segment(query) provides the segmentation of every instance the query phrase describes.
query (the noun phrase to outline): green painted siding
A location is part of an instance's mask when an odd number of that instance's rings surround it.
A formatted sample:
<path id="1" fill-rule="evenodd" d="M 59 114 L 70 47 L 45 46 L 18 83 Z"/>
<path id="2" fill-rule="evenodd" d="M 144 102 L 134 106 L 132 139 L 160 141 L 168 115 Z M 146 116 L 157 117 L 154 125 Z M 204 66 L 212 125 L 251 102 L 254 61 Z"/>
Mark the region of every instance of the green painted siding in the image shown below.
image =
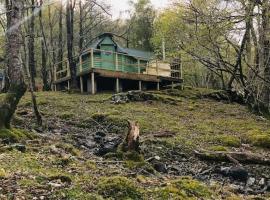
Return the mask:
<path id="1" fill-rule="evenodd" d="M 103 69 L 112 71 L 116 71 L 116 57 L 115 50 L 116 44 L 108 37 L 107 37 L 101 42 L 100 46 L 100 50 L 102 51 L 98 51 L 98 50 L 94 52 L 94 68 Z M 128 73 L 138 73 L 138 60 L 135 58 L 131 56 L 123 54 L 118 54 L 118 71 L 120 71 Z M 83 71 L 91 69 L 91 57 L 90 52 L 85 54 L 82 57 L 83 64 L 82 65 L 82 69 Z M 142 74 L 146 69 L 147 61 L 140 61 L 141 71 Z M 80 71 L 79 61 L 77 64 L 77 72 L 81 72 Z M 143 68 L 141 65 L 144 65 Z"/>

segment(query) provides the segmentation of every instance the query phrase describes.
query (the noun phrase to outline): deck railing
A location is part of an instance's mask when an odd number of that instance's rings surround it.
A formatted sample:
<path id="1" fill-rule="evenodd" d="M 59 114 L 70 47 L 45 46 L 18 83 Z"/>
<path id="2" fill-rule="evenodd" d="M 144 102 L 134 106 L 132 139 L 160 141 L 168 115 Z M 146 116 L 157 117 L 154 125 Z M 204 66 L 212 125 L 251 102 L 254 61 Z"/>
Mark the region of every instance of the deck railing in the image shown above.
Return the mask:
<path id="1" fill-rule="evenodd" d="M 132 57 L 137 62 L 130 63 L 132 62 L 127 62 L 125 58 L 130 56 L 126 54 L 116 52 L 100 50 L 96 49 L 89 49 L 89 51 L 84 53 L 77 58 L 76 67 L 77 75 L 83 74 L 83 73 L 87 72 L 92 69 L 102 69 L 112 71 L 128 73 L 132 73 L 149 75 L 165 77 L 180 79 L 182 78 L 182 68 L 181 64 L 178 60 L 166 61 L 162 61 L 154 59 L 146 62 L 145 58 L 139 57 Z M 70 79 L 70 69 L 68 59 L 54 65 L 54 79 L 55 81 L 63 79 Z M 100 55 L 103 53 L 109 55 L 111 55 L 110 59 L 105 59 Z"/>

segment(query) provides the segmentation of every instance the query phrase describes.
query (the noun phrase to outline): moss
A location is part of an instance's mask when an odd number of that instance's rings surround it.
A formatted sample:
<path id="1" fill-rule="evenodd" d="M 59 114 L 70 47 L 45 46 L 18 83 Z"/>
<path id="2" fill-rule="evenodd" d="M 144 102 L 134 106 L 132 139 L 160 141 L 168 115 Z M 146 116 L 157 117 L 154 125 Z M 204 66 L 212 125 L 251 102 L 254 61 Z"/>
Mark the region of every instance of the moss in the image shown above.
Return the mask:
<path id="1" fill-rule="evenodd" d="M 0 168 L 0 179 L 5 178 L 6 178 L 7 174 L 5 170 L 2 168 Z"/>
<path id="2" fill-rule="evenodd" d="M 63 112 L 65 113 L 60 113 L 59 116 L 59 118 L 64 119 L 71 119 L 75 116 L 74 113 L 68 112 Z"/>
<path id="3" fill-rule="evenodd" d="M 270 134 L 269 132 L 265 132 L 258 130 L 252 130 L 254 131 L 249 131 L 246 138 L 247 142 L 255 146 L 265 148 L 270 148 Z"/>
<path id="4" fill-rule="evenodd" d="M 154 198 L 157 199 L 177 199 L 181 200 L 190 199 L 210 199 L 214 193 L 208 189 L 205 185 L 189 177 L 184 177 L 177 180 L 168 183 L 166 187 L 160 188 L 154 191 Z"/>
<path id="5" fill-rule="evenodd" d="M 25 131 L 17 129 L 0 129 L 0 139 L 7 140 L 10 142 L 18 142 L 22 140 L 31 139 L 35 138 L 35 135 L 31 133 L 31 134 Z"/>
<path id="6" fill-rule="evenodd" d="M 76 148 L 71 144 L 65 143 L 59 143 L 54 146 L 61 149 L 62 149 L 67 153 L 69 153 L 74 156 L 80 156 L 81 154 L 80 150 Z"/>
<path id="7" fill-rule="evenodd" d="M 113 176 L 115 177 L 103 178 L 99 181 L 97 186 L 98 192 L 101 195 L 106 198 L 113 197 L 114 197 L 114 199 L 122 200 L 127 199 L 143 199 L 143 194 L 133 182 L 125 177 L 117 176 Z"/>
<path id="8" fill-rule="evenodd" d="M 241 145 L 241 141 L 238 137 L 230 135 L 221 135 L 219 136 L 215 137 L 217 138 L 213 138 L 218 142 L 226 146 L 233 147 L 240 147 Z"/>
<path id="9" fill-rule="evenodd" d="M 103 197 L 97 194 L 92 194 L 86 191 L 84 191 L 79 187 L 72 187 L 74 188 L 67 189 L 63 189 L 57 192 L 56 197 L 56 199 L 61 199 L 78 200 L 103 200 Z"/>
<path id="10" fill-rule="evenodd" d="M 211 146 L 209 149 L 209 150 L 214 151 L 228 151 L 228 149 L 227 148 L 223 146 L 218 145 L 216 146 Z"/>

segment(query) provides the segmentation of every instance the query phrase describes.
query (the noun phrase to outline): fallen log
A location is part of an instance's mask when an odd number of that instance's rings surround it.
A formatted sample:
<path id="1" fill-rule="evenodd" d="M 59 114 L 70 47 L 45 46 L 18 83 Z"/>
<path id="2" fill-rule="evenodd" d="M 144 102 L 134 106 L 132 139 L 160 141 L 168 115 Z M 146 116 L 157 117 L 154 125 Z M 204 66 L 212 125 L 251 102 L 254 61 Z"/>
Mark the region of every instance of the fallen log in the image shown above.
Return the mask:
<path id="1" fill-rule="evenodd" d="M 217 152 L 203 150 L 199 151 L 194 150 L 196 151 L 194 151 L 195 156 L 199 158 L 199 159 L 211 161 L 224 162 L 232 162 L 236 164 L 236 165 L 247 164 L 255 164 L 266 165 L 270 165 L 270 159 L 265 158 L 256 154 L 249 153 L 245 152 L 227 152 L 215 151 Z"/>
<path id="2" fill-rule="evenodd" d="M 124 149 L 122 150 L 127 151 L 134 151 L 139 152 L 139 136 L 140 132 L 138 123 L 137 122 L 129 121 L 129 131 L 123 144 Z"/>

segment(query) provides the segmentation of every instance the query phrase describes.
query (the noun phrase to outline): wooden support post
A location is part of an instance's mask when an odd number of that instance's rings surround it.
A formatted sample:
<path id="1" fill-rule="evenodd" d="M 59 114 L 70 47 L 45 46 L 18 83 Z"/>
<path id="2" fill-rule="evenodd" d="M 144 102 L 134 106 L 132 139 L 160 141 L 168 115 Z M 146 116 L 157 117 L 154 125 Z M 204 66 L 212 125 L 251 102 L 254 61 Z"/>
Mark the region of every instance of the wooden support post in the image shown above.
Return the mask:
<path id="1" fill-rule="evenodd" d="M 83 78 L 84 77 L 80 76 L 80 89 L 82 94 L 84 92 L 83 83 Z"/>
<path id="2" fill-rule="evenodd" d="M 92 48 L 90 53 L 91 55 L 91 67 L 93 70 L 94 66 L 94 50 Z"/>
<path id="3" fill-rule="evenodd" d="M 142 81 L 139 81 L 139 91 L 142 91 Z"/>
<path id="4" fill-rule="evenodd" d="M 119 86 L 120 82 L 119 84 L 119 78 L 117 78 L 116 81 L 116 93 L 119 93 L 120 91 L 120 84 Z"/>
<path id="5" fill-rule="evenodd" d="M 57 92 L 57 84 L 54 84 L 54 91 Z"/>
<path id="6" fill-rule="evenodd" d="M 159 92 L 160 88 L 160 83 L 158 81 L 157 85 L 157 89 Z"/>
<path id="7" fill-rule="evenodd" d="M 66 67 L 67 73 L 67 77 L 70 77 L 71 75 L 69 63 L 68 59 L 67 61 Z"/>
<path id="8" fill-rule="evenodd" d="M 172 86 L 171 84 L 172 89 L 174 89 L 174 82 L 172 82 Z"/>
<path id="9" fill-rule="evenodd" d="M 70 81 L 68 79 L 67 83 L 68 91 L 70 90 Z"/>
<path id="10" fill-rule="evenodd" d="M 93 71 L 91 74 L 91 91 L 93 95 L 96 93 L 95 88 L 95 75 Z"/>

